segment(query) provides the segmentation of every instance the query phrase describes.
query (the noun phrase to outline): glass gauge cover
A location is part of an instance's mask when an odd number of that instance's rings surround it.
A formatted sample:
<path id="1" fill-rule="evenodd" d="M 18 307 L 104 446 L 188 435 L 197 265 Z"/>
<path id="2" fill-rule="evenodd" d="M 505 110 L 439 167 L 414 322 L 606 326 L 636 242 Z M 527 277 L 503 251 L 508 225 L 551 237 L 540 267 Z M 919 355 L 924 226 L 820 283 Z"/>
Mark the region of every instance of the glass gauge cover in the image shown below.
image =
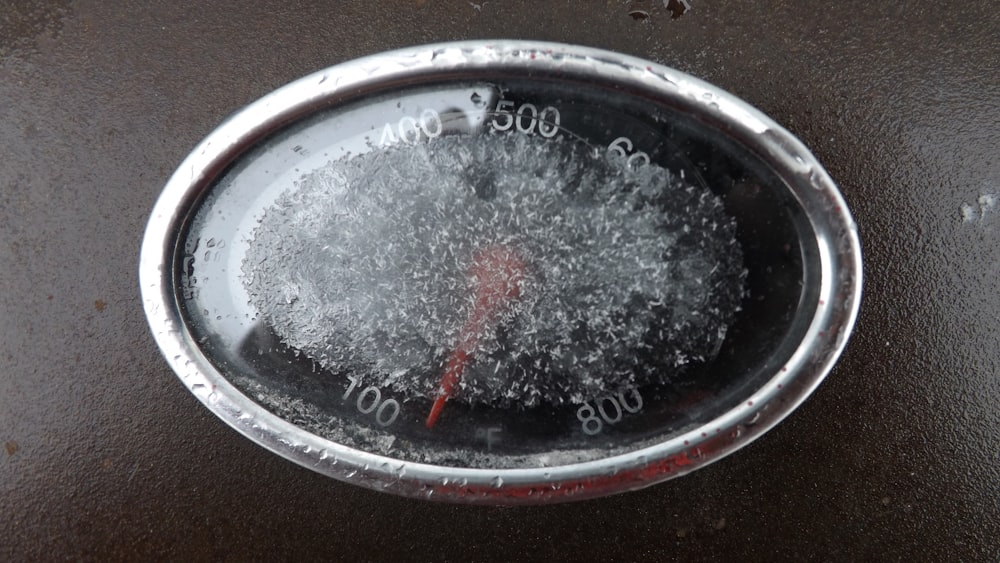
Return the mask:
<path id="1" fill-rule="evenodd" d="M 183 383 L 214 413 L 252 440 L 303 466 L 348 482 L 403 495 L 460 502 L 535 503 L 592 497 L 646 486 L 702 467 L 752 441 L 794 409 L 824 378 L 845 346 L 858 310 L 861 288 L 861 257 L 856 228 L 836 185 L 802 143 L 768 118 L 728 93 L 670 68 L 615 53 L 560 44 L 494 41 L 433 45 L 382 54 L 338 65 L 289 84 L 235 114 L 204 140 L 179 167 L 154 208 L 142 247 L 140 277 L 146 312 L 158 344 Z"/>

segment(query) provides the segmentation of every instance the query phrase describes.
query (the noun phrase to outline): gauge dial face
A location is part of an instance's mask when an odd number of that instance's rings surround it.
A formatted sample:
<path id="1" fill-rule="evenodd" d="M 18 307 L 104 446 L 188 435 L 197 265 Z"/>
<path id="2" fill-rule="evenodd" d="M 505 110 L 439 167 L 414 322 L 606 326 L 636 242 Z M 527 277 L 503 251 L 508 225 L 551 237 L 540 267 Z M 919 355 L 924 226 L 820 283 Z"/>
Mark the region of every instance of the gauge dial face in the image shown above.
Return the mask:
<path id="1" fill-rule="evenodd" d="M 168 263 L 169 288 L 186 340 L 214 375 L 261 411 L 332 447 L 317 458 L 345 468 L 324 471 L 342 478 L 378 462 L 383 488 L 412 468 L 445 476 L 442 483 L 421 485 L 430 492 L 495 473 L 501 491 L 504 473 L 591 466 L 595 475 L 614 475 L 618 461 L 692 432 L 729 444 L 739 439 L 740 427 L 711 426 L 794 364 L 823 300 L 822 253 L 807 212 L 773 166 L 711 121 L 661 101 L 619 91 L 612 85 L 505 72 L 480 76 L 433 76 L 318 105 L 267 131 L 188 193 L 188 209 L 179 213 Z"/>

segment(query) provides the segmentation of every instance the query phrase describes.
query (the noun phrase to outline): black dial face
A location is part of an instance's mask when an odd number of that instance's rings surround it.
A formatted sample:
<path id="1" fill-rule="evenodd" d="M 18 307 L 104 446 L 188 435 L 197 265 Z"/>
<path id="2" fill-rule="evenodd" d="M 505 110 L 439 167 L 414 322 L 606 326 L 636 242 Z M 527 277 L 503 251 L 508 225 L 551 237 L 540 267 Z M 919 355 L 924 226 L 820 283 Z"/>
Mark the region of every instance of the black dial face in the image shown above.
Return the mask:
<path id="1" fill-rule="evenodd" d="M 242 156 L 207 190 L 183 232 L 183 248 L 174 265 L 177 298 L 193 339 L 219 372 L 257 404 L 313 434 L 356 449 L 399 460 L 464 468 L 533 468 L 596 460 L 641 448 L 708 421 L 733 406 L 784 364 L 802 336 L 801 305 L 809 301 L 807 257 L 817 253 L 802 215 L 776 177 L 751 151 L 726 138 L 716 127 L 652 102 L 603 87 L 534 79 L 426 83 L 327 108 L 285 128 Z"/>

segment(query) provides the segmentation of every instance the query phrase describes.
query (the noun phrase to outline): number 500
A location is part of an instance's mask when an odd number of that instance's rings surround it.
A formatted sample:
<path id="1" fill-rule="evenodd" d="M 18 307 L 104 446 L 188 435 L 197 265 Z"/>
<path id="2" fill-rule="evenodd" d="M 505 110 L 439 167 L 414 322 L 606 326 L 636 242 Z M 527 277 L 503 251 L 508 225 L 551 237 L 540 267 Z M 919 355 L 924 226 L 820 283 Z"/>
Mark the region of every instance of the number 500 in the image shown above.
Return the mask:
<path id="1" fill-rule="evenodd" d="M 560 113 L 558 109 L 551 106 L 547 106 L 540 110 L 534 104 L 525 103 L 517 107 L 514 101 L 501 99 L 497 104 L 491 124 L 495 130 L 504 131 L 514 128 L 518 131 L 527 134 L 533 133 L 537 130 L 538 134 L 545 138 L 551 138 L 557 135 L 560 129 Z"/>

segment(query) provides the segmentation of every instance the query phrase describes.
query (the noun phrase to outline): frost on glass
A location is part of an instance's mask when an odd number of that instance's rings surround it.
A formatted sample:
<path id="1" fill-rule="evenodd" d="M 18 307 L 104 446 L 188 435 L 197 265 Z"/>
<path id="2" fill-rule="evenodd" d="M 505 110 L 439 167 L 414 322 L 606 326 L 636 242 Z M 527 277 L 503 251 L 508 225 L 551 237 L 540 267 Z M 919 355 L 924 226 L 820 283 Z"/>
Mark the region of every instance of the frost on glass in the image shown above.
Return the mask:
<path id="1" fill-rule="evenodd" d="M 633 385 L 667 381 L 691 363 L 708 360 L 717 352 L 742 298 L 744 270 L 733 222 L 716 196 L 661 167 L 649 164 L 637 170 L 575 142 L 517 134 L 442 137 L 416 146 L 401 145 L 331 162 L 299 179 L 263 214 L 242 265 L 243 282 L 260 317 L 286 345 L 304 354 L 335 376 L 349 373 L 373 385 L 433 400 L 453 351 L 467 346 L 469 358 L 451 400 L 524 405 L 577 403 Z M 516 290 L 483 294 L 489 284 L 516 284 Z M 484 314 L 484 299 L 494 305 Z"/>

